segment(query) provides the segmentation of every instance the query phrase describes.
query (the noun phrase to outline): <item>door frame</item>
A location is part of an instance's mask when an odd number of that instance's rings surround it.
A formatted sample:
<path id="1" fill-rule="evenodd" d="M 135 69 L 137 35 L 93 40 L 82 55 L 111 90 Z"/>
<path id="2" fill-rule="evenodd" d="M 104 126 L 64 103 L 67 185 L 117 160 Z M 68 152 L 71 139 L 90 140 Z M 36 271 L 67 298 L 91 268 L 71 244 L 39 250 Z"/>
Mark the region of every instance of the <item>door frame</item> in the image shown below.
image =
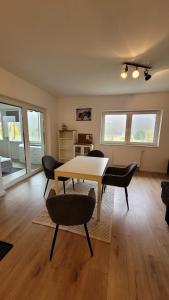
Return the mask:
<path id="1" fill-rule="evenodd" d="M 18 178 L 15 179 L 8 183 L 3 186 L 4 190 L 24 180 L 41 171 L 42 171 L 42 167 L 39 168 L 35 170 L 31 170 L 30 154 L 29 147 L 28 123 L 27 114 L 27 110 L 31 110 L 36 111 L 43 113 L 44 119 L 44 123 L 43 121 L 44 126 L 43 130 L 44 136 L 44 154 L 48 153 L 47 152 L 47 130 L 46 132 L 47 124 L 47 118 L 46 109 L 35 105 L 12 98 L 0 94 L 0 102 L 9 105 L 7 104 L 19 107 L 21 110 L 22 117 L 23 135 L 23 140 L 25 152 L 25 161 L 26 173 Z"/>

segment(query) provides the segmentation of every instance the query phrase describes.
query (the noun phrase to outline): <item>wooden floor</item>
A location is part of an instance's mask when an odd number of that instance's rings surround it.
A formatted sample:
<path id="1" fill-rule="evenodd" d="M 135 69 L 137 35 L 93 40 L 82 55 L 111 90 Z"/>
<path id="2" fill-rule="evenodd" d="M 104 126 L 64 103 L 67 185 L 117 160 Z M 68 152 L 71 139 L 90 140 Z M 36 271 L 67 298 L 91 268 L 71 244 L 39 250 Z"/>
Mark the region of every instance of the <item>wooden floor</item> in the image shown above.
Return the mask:
<path id="1" fill-rule="evenodd" d="M 14 247 L 0 263 L 0 300 L 23 300 L 27 299 L 64 300 L 119 300 L 169 300 L 169 230 L 164 220 L 165 208 L 162 203 L 160 195 L 161 191 L 160 185 L 163 175 L 142 174 L 138 173 L 134 178 L 129 188 L 129 197 L 130 211 L 127 213 L 124 192 L 121 188 L 115 188 L 114 208 L 112 212 L 113 216 L 112 239 L 111 245 L 93 239 L 94 257 L 90 258 L 86 240 L 81 236 L 60 230 L 52 262 L 48 260 L 49 252 L 53 235 L 53 229 L 31 223 L 32 219 L 44 208 L 43 192 L 45 184 L 44 175 L 41 173 L 7 191 L 6 196 L 0 199 L 0 239 L 14 244 Z"/>

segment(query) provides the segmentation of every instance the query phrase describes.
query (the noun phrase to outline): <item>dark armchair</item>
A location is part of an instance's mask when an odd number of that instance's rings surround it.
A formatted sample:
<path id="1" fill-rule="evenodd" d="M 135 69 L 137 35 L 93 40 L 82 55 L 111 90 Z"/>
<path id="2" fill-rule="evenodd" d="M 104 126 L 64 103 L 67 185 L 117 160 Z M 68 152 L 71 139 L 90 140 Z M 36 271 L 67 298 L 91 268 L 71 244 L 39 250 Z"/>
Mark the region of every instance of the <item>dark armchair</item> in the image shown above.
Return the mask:
<path id="1" fill-rule="evenodd" d="M 55 180 L 54 179 L 54 170 L 64 164 L 60 162 L 59 162 L 52 157 L 53 156 L 46 155 L 42 157 L 42 164 L 45 175 L 47 179 L 46 185 L 44 193 L 44 197 L 45 195 L 49 181 L 49 179 Z M 58 180 L 63 182 L 63 183 L 64 195 L 65 193 L 65 181 L 66 181 L 70 178 L 64 177 L 58 177 Z M 72 178 L 73 188 L 74 190 L 74 181 Z"/>
<path id="2" fill-rule="evenodd" d="M 87 195 L 74 194 L 60 195 L 56 195 L 54 190 L 50 191 L 48 198 L 46 202 L 47 209 L 52 220 L 56 225 L 55 231 L 52 244 L 50 255 L 50 260 L 52 259 L 53 253 L 54 248 L 59 225 L 71 226 L 76 225 L 80 225 L 84 224 L 84 226 L 91 255 L 93 257 L 93 252 L 88 231 L 87 226 L 88 221 L 91 219 L 94 209 L 96 200 L 95 193 L 94 189 L 92 188 Z"/>
<path id="3" fill-rule="evenodd" d="M 128 193 L 127 188 L 137 168 L 137 164 L 136 163 L 132 163 L 126 167 L 109 167 L 107 168 L 102 180 L 102 195 L 105 190 L 106 185 L 116 186 L 120 187 L 124 187 L 125 191 L 127 207 L 129 211 L 128 197 Z"/>
<path id="4" fill-rule="evenodd" d="M 165 222 L 166 221 L 169 227 L 169 181 L 162 181 L 161 184 L 162 191 L 161 193 L 161 197 L 163 202 L 166 206 Z"/>

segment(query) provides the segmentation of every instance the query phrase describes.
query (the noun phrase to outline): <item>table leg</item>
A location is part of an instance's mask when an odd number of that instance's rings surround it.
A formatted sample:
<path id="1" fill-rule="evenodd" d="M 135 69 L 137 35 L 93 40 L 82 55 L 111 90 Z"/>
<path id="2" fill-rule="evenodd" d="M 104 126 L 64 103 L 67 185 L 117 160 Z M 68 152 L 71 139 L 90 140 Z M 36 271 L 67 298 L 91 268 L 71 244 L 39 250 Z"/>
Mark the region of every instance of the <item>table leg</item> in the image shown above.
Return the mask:
<path id="1" fill-rule="evenodd" d="M 102 187 L 101 189 L 102 183 L 102 179 L 99 178 L 98 183 L 98 190 L 97 205 L 97 221 L 100 221 L 100 217 L 101 203 L 101 193 Z"/>
<path id="2" fill-rule="evenodd" d="M 57 195 L 59 192 L 58 179 L 58 178 L 56 175 L 55 178 L 52 182 L 52 187 L 55 191 Z"/>

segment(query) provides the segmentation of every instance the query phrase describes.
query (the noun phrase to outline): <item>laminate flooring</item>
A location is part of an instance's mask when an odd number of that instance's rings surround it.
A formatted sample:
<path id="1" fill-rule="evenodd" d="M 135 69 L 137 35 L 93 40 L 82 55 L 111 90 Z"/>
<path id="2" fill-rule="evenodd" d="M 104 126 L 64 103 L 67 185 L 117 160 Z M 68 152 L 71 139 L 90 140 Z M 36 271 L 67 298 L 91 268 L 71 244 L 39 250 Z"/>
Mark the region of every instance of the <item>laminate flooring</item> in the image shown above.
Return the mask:
<path id="1" fill-rule="evenodd" d="M 115 188 L 114 204 L 113 213 L 112 240 L 110 245 L 96 240 L 92 240 L 94 257 L 90 258 L 87 242 L 83 236 L 59 230 L 52 262 L 48 260 L 54 229 L 43 226 L 32 224 L 32 219 L 46 206 L 43 196 L 46 180 L 42 172 L 7 190 L 6 195 L 0 198 L 0 239 L 13 244 L 13 248 L 0 263 L 0 300 L 23 300 L 27 299 L 36 300 L 141 300 L 169 300 L 169 230 L 164 220 L 165 208 L 161 200 L 161 180 L 165 179 L 164 175 L 138 172 L 134 177 L 128 189 L 130 210 L 127 212 L 124 189 Z M 111 192 L 111 188 L 107 187 L 106 193 Z"/>

